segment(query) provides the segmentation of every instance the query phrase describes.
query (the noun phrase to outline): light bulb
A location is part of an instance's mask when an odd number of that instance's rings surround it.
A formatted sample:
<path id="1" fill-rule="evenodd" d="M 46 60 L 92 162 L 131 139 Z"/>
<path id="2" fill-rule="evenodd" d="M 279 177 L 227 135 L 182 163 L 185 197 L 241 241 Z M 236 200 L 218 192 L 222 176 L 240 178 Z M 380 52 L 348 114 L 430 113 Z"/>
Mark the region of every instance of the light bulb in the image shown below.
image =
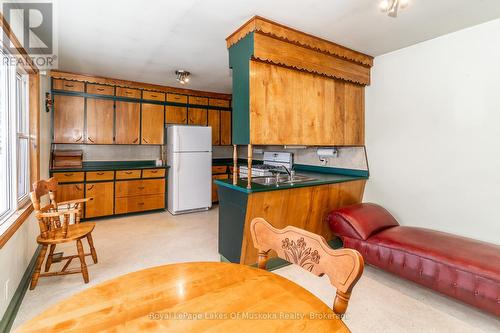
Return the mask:
<path id="1" fill-rule="evenodd" d="M 184 80 L 186 83 L 189 82 L 189 77 L 186 77 Z"/>

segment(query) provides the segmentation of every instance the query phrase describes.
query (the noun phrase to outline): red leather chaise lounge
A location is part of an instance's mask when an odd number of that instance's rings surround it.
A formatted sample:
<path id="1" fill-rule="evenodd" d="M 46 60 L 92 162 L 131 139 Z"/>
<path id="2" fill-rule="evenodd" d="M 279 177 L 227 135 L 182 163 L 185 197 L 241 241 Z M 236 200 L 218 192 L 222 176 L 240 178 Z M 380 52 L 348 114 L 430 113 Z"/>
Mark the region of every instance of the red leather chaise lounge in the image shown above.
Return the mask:
<path id="1" fill-rule="evenodd" d="M 500 246 L 446 233 L 418 227 L 401 226 L 389 212 L 382 207 L 371 203 L 363 203 L 332 211 L 328 216 L 328 221 L 332 230 L 343 241 L 344 247 L 358 250 L 364 258 L 365 262 L 378 267 L 492 313 L 500 317 Z"/>

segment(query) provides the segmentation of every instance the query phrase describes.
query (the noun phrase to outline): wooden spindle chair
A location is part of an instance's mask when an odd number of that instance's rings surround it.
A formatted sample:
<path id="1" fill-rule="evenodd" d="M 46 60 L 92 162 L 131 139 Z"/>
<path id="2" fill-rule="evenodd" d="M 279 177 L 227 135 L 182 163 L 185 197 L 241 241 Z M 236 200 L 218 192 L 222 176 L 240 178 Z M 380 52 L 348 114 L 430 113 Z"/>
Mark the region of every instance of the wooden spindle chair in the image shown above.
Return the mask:
<path id="1" fill-rule="evenodd" d="M 40 231 L 37 241 L 42 247 L 37 260 L 34 275 L 33 273 L 30 289 L 34 289 L 38 281 L 39 277 L 48 276 L 82 273 L 85 283 L 89 282 L 88 272 L 85 260 L 85 256 L 91 256 L 94 263 L 98 262 L 97 255 L 91 234 L 96 224 L 90 222 L 80 223 L 80 220 L 83 204 L 92 198 L 74 200 L 56 203 L 57 180 L 53 178 L 46 181 L 42 180 L 33 184 L 34 191 L 30 195 L 35 211 L 35 215 L 39 221 Z M 61 271 L 48 273 L 53 262 L 55 248 L 57 244 L 66 243 L 72 241 L 76 241 L 78 255 L 62 256 L 59 260 L 67 260 Z M 67 270 L 72 260 L 79 257 L 81 265 L 81 270 Z M 83 247 L 81 239 L 86 238 L 90 248 L 90 253 L 84 253 Z M 47 250 L 50 245 L 50 248 L 45 265 L 45 273 L 40 273 L 41 269 Z M 45 195 L 49 195 L 49 203 L 42 207 L 41 200 Z M 75 224 L 69 224 L 73 220 Z"/>
<path id="2" fill-rule="evenodd" d="M 339 317 L 343 316 L 347 308 L 353 287 L 362 274 L 364 266 L 363 258 L 357 250 L 347 249 L 332 250 L 322 236 L 291 226 L 280 229 L 275 228 L 262 218 L 256 218 L 251 221 L 250 229 L 255 248 L 259 251 L 258 268 L 266 269 L 266 264 L 269 258 L 269 252 L 272 250 L 276 252 L 277 256 L 301 267 L 318 276 L 328 275 L 331 284 L 336 288 L 336 294 L 333 305 L 333 310 Z"/>

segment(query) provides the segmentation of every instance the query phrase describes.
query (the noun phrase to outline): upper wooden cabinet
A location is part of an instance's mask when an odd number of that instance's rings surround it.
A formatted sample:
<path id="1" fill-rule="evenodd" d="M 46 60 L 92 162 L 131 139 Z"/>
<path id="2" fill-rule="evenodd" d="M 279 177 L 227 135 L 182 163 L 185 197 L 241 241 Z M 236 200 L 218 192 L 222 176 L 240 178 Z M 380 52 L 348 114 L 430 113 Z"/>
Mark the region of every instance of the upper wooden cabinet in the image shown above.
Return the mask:
<path id="1" fill-rule="evenodd" d="M 163 144 L 164 134 L 164 105 L 142 103 L 142 114 L 141 129 L 142 135 L 141 144 Z"/>
<path id="2" fill-rule="evenodd" d="M 164 102 L 165 100 L 165 93 L 158 92 L 152 91 L 143 91 L 143 99 L 146 100 L 152 100 Z"/>
<path id="3" fill-rule="evenodd" d="M 218 110 L 214 110 L 210 109 L 212 110 L 208 110 L 208 126 L 212 127 L 212 145 L 220 145 L 220 111 Z"/>
<path id="4" fill-rule="evenodd" d="M 54 143 L 84 143 L 84 116 L 85 104 L 84 97 L 76 96 L 55 95 L 53 108 L 54 112 Z"/>
<path id="5" fill-rule="evenodd" d="M 128 88 L 122 87 L 116 87 L 116 96 L 120 97 L 124 97 L 137 99 L 141 98 L 141 90 L 137 89 Z"/>
<path id="6" fill-rule="evenodd" d="M 62 90 L 76 92 L 83 92 L 84 90 L 84 82 L 72 81 L 59 79 L 55 79 L 54 81 L 53 79 L 53 89 L 56 90 Z"/>
<path id="7" fill-rule="evenodd" d="M 97 84 L 87 84 L 87 92 L 88 94 L 105 95 L 113 96 L 114 94 L 114 88 L 113 86 Z"/>
<path id="8" fill-rule="evenodd" d="M 113 215 L 114 201 L 114 181 L 108 182 L 88 183 L 84 186 L 86 191 L 85 198 L 93 198 L 86 203 L 85 218 L 92 218 L 102 216 Z"/>
<path id="9" fill-rule="evenodd" d="M 173 106 L 167 105 L 165 111 L 165 122 L 168 124 L 187 124 L 187 107 L 175 106 Z"/>
<path id="10" fill-rule="evenodd" d="M 220 107 L 229 108 L 230 106 L 230 102 L 229 100 L 217 99 L 210 99 L 209 101 L 209 105 L 211 106 Z"/>
<path id="11" fill-rule="evenodd" d="M 204 97 L 193 96 L 189 96 L 188 101 L 189 104 L 196 105 L 208 105 L 208 98 Z"/>
<path id="12" fill-rule="evenodd" d="M 185 95 L 174 94 L 168 93 L 167 96 L 167 102 L 171 102 L 178 103 L 187 104 L 187 96 Z"/>
<path id="13" fill-rule="evenodd" d="M 207 124 L 207 109 L 195 108 L 191 108 L 191 106 L 188 110 L 188 124 L 193 125 L 197 125 L 206 126 Z"/>
<path id="14" fill-rule="evenodd" d="M 220 145 L 231 145 L 232 143 L 232 113 L 229 111 L 222 111 L 221 109 L 220 114 Z"/>
<path id="15" fill-rule="evenodd" d="M 116 101 L 116 121 L 115 126 L 116 130 L 115 143 L 120 144 L 140 144 L 140 103 L 134 102 Z"/>
<path id="16" fill-rule="evenodd" d="M 87 104 L 87 137 L 86 142 L 90 144 L 113 144 L 114 111 L 114 100 L 105 99 L 87 98 L 86 102 Z"/>

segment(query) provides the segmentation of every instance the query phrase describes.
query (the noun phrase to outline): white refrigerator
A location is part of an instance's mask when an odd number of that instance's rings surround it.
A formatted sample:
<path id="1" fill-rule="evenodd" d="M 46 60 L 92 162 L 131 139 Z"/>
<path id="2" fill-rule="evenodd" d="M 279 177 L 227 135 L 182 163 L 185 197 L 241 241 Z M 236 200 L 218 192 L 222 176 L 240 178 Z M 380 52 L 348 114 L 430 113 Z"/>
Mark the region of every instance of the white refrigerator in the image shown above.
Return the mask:
<path id="1" fill-rule="evenodd" d="M 211 195 L 212 177 L 211 173 L 212 157 L 212 142 L 211 127 L 199 126 L 172 125 L 167 127 L 167 160 L 170 166 L 168 174 L 168 211 L 173 214 L 187 213 L 204 210 L 208 210 L 211 206 Z"/>

